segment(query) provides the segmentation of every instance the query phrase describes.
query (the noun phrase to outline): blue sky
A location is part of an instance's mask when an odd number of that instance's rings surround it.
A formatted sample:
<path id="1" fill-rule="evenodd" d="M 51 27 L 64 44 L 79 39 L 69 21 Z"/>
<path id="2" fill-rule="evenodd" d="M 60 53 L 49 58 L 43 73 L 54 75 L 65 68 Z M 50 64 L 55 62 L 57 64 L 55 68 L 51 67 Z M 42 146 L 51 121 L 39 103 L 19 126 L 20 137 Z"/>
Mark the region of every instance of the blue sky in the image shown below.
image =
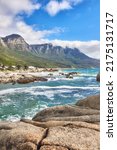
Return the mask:
<path id="1" fill-rule="evenodd" d="M 41 9 L 36 11 L 29 17 L 26 16 L 24 19 L 27 24 L 31 25 L 35 24 L 37 29 L 42 30 L 49 30 L 55 28 L 60 28 L 63 32 L 61 33 L 48 36 L 49 39 L 55 39 L 55 38 L 63 40 L 79 40 L 84 41 L 95 40 L 99 40 L 100 38 L 100 5 L 99 0 L 85 0 L 77 5 L 73 6 L 73 9 L 63 10 L 59 12 L 54 16 L 49 15 L 43 8 L 48 2 L 47 0 L 44 0 L 43 4 L 42 2 L 42 7 Z"/>
<path id="2" fill-rule="evenodd" d="M 100 40 L 100 1 L 98 0 L 8 0 L 1 0 L 0 3 L 0 35 L 1 37 L 6 36 L 10 34 L 16 33 L 21 35 L 29 44 L 35 44 L 46 43 L 48 42 L 53 44 L 54 45 L 59 45 L 64 47 L 66 46 L 79 48 L 80 50 L 90 56 L 95 58 L 99 58 Z"/>

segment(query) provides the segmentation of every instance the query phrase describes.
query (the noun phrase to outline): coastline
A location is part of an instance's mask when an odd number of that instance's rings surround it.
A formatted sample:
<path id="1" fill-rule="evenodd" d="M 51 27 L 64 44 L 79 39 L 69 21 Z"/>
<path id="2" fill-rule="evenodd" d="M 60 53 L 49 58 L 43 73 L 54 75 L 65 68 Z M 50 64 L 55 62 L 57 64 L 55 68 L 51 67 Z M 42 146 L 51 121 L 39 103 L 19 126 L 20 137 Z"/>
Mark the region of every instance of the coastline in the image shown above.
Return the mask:
<path id="1" fill-rule="evenodd" d="M 95 95 L 83 100 L 76 105 L 72 106 L 69 105 L 53 107 L 45 109 L 38 113 L 30 120 L 26 119 L 22 119 L 18 122 L 0 121 L 0 146 L 1 150 L 8 150 L 7 147 L 10 147 L 11 149 L 22 150 L 67 150 L 71 149 L 76 150 L 86 150 L 93 149 L 98 150 L 100 147 L 100 142 L 99 138 L 100 132 L 100 120 L 99 113 L 100 115 L 99 106 L 100 106 L 99 102 L 100 100 L 99 95 Z M 97 104 L 98 102 L 98 106 L 97 108 Z"/>
<path id="2" fill-rule="evenodd" d="M 4 71 L 0 71 L 0 83 L 6 84 L 9 83 L 16 84 L 14 83 L 25 84 L 36 81 L 47 81 L 47 80 L 46 76 L 43 75 L 42 77 L 41 73 L 44 72 L 53 72 L 58 71 L 58 69 L 54 69 L 48 68 L 49 69 L 41 68 L 36 69 L 38 68 L 31 68 L 33 69 L 21 70 L 16 70 L 12 71 L 6 70 Z M 35 74 L 38 73 L 38 75 Z"/>
<path id="3" fill-rule="evenodd" d="M 62 72 L 60 68 L 33 68 L 34 69 L 21 70 L 17 70 L 11 71 L 7 70 L 3 71 L 0 71 L 0 83 L 6 84 L 9 83 L 15 84 L 17 83 L 22 84 L 26 84 L 31 82 L 40 81 L 48 81 L 48 78 L 51 78 L 54 74 L 52 73 L 59 72 L 60 70 L 59 76 L 63 76 L 63 75 L 67 78 L 73 78 L 74 75 L 78 75 L 79 77 L 80 73 L 75 72 L 67 73 L 66 74 Z M 64 69 L 66 69 L 65 67 Z"/>
<path id="4" fill-rule="evenodd" d="M 10 121 L 0 121 L 0 146 L 1 150 L 15 149 L 18 150 L 70 150 L 68 149 L 77 150 L 86 150 L 93 149 L 98 150 L 100 147 L 100 137 L 99 139 L 100 133 L 100 96 L 98 95 L 94 95 L 83 99 L 82 99 L 73 105 L 68 105 L 68 104 L 60 106 L 56 106 L 44 109 L 35 114 L 32 119 L 22 119 L 19 121 L 12 122 Z M 27 79 L 34 77 L 35 72 L 29 73 L 31 72 L 17 72 L 14 76 L 14 77 L 22 75 Z M 76 72 L 72 72 L 72 74 L 70 73 L 61 74 L 72 79 L 71 76 L 79 76 L 80 74 L 76 74 Z M 42 72 L 37 72 L 36 77 L 39 78 L 39 73 L 42 78 L 41 73 L 43 74 L 43 70 Z M 10 75 L 13 76 L 13 72 L 7 73 L 6 79 L 7 78 L 8 80 L 8 74 L 12 74 Z M 98 80 L 95 76 L 95 81 L 100 81 L 100 77 L 98 74 Z M 50 72 L 47 72 L 46 77 L 47 77 Z M 30 81 L 33 82 L 35 81 Z"/>

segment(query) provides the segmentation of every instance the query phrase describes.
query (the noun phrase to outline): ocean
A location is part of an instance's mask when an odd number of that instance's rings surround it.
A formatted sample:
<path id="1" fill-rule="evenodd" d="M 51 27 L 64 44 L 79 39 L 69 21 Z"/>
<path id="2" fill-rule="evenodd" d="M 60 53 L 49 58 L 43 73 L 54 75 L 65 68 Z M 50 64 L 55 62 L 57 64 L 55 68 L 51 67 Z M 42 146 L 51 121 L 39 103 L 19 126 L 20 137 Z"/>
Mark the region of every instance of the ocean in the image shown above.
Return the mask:
<path id="1" fill-rule="evenodd" d="M 99 68 L 91 68 L 89 69 L 64 69 L 57 72 L 52 73 L 53 75 L 50 74 L 50 76 L 47 82 L 36 82 L 22 85 L 18 84 L 13 85 L 11 84 L 0 84 L 0 120 L 15 121 L 22 119 L 20 118 L 25 118 L 30 119 L 38 112 L 46 108 L 59 105 L 63 105 L 68 104 L 72 105 L 76 103 L 79 100 L 91 95 L 99 94 L 100 92 L 100 86 L 99 82 L 96 81 L 96 77 L 99 72 Z M 78 72 L 79 74 L 80 75 L 76 75 L 72 78 L 67 78 L 63 75 L 60 75 L 61 71 L 63 73 Z"/>

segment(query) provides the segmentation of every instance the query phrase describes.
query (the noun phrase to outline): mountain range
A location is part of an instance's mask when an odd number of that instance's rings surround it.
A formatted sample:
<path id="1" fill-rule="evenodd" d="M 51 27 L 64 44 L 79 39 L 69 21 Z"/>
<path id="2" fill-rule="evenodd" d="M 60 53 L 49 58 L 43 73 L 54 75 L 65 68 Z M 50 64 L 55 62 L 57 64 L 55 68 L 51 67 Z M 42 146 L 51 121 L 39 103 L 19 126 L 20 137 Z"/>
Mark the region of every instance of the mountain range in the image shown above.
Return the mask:
<path id="1" fill-rule="evenodd" d="M 100 63 L 100 61 L 96 59 L 89 57 L 85 54 L 81 52 L 78 48 L 72 48 L 66 47 L 64 48 L 60 46 L 54 46 L 50 43 L 43 44 L 39 44 L 31 45 L 26 42 L 23 37 L 17 34 L 13 34 L 2 38 L 0 38 L 0 63 L 6 65 L 28 65 L 42 67 L 57 67 L 66 68 L 77 67 L 75 68 L 81 67 L 85 68 L 90 67 L 99 67 Z"/>

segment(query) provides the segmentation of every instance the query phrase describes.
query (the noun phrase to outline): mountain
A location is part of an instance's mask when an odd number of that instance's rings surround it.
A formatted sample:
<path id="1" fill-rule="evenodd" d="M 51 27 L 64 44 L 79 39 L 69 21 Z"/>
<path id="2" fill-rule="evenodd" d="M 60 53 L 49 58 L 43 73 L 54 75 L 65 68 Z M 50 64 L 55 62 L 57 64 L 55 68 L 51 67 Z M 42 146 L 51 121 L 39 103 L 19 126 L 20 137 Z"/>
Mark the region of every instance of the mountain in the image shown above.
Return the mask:
<path id="1" fill-rule="evenodd" d="M 7 36 L 3 38 L 2 39 L 7 47 L 11 49 L 15 49 L 27 51 L 30 49 L 29 43 L 28 45 L 23 38 L 24 37 L 19 36 L 21 35 L 16 34 L 12 34 L 12 35 Z"/>
<path id="2" fill-rule="evenodd" d="M 49 60 L 51 60 L 55 62 L 61 62 L 67 65 L 74 67 L 95 67 L 99 66 L 99 60 L 91 58 L 86 55 L 79 50 L 80 49 L 74 48 L 70 48 L 68 47 L 64 48 L 60 46 L 54 46 L 51 44 L 43 44 L 39 45 L 31 45 L 31 52 L 36 54 L 37 57 L 37 55 L 44 58 L 49 58 Z"/>
<path id="3" fill-rule="evenodd" d="M 24 39 L 19 35 L 15 34 L 8 36 L 4 38 L 0 38 L 0 64 L 9 65 L 7 66 L 12 65 L 26 65 L 42 67 L 56 67 L 60 65 L 60 67 L 64 64 L 56 64 L 56 63 L 51 61 L 47 59 L 41 58 L 40 57 L 33 54 L 30 50 L 30 45 L 26 43 Z"/>
<path id="4" fill-rule="evenodd" d="M 21 64 L 32 65 L 42 67 L 86 67 L 84 68 L 91 67 L 99 67 L 99 60 L 91 58 L 86 55 L 76 48 L 70 48 L 68 47 L 64 48 L 60 46 L 53 46 L 51 43 L 34 45 L 29 45 L 24 39 L 24 38 L 17 34 L 13 34 L 0 39 L 0 62 L 3 63 L 8 64 L 6 63 L 11 64 L 17 65 L 15 64 Z"/>

